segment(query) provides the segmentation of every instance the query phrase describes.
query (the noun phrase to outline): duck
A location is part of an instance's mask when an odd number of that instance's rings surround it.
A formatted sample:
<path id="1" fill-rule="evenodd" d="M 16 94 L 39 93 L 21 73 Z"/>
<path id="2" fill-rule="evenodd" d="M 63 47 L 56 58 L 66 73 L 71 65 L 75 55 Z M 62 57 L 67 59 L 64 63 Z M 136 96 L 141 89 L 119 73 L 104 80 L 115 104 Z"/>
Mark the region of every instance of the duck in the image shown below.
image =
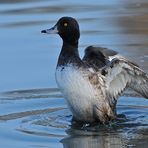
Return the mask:
<path id="1" fill-rule="evenodd" d="M 90 46 L 86 47 L 84 57 L 80 59 L 78 48 L 79 43 L 80 33 L 79 25 L 76 19 L 72 17 L 65 16 L 59 19 L 53 27 L 49 29 L 42 30 L 41 33 L 48 34 L 58 34 L 61 38 L 63 43 L 58 60 L 56 69 L 55 74 L 55 78 L 58 86 L 65 99 L 68 106 L 73 116 L 73 121 L 77 122 L 88 123 L 92 123 L 96 122 L 105 123 L 111 122 L 117 118 L 116 106 L 118 99 L 127 88 L 131 88 L 145 98 L 148 99 L 148 76 L 138 65 L 131 61 L 126 58 L 117 52 L 113 50 L 101 47 Z"/>

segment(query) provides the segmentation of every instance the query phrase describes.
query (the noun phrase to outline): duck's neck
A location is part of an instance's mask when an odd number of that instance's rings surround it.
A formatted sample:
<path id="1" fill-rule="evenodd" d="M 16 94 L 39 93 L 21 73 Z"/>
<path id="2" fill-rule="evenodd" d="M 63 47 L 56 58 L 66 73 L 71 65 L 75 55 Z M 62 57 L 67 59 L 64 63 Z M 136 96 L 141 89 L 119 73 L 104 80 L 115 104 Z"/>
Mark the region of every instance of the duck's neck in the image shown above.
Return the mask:
<path id="1" fill-rule="evenodd" d="M 78 49 L 78 41 L 71 43 L 63 42 L 63 44 L 59 57 L 58 62 L 58 66 L 63 66 L 67 64 L 74 64 L 80 61 L 80 59 Z"/>

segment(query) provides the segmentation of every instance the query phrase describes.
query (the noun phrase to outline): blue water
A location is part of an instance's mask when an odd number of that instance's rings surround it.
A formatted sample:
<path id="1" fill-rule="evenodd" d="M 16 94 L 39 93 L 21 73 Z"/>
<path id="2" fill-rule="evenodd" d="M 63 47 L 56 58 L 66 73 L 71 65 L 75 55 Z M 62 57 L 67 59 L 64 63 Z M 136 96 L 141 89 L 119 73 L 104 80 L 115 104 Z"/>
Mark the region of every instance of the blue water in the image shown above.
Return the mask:
<path id="1" fill-rule="evenodd" d="M 43 29 L 52 27 L 61 16 L 71 16 L 77 18 L 80 24 L 81 34 L 79 49 L 82 57 L 85 46 L 93 45 L 107 47 L 115 50 L 128 57 L 137 63 L 148 73 L 148 29 L 147 25 L 148 21 L 148 2 L 145 0 L 136 0 L 132 1 L 124 0 L 98 0 L 89 1 L 48 0 L 31 0 L 19 1 L 15 0 L 11 1 L 4 0 L 0 0 L 0 70 L 1 68 L 0 77 L 0 147 L 8 148 L 10 147 L 21 148 L 45 147 L 54 148 L 58 148 L 62 147 L 67 148 L 94 148 L 103 147 L 110 148 L 133 147 L 147 147 L 148 143 L 148 100 L 139 97 L 123 96 L 119 100 L 117 109 L 119 116 L 117 121 L 105 126 L 97 125 L 91 127 L 87 126 L 81 127 L 73 127 L 71 124 L 71 114 L 65 103 L 65 102 L 55 83 L 54 73 L 61 46 L 61 40 L 58 36 L 54 35 L 47 36 L 40 33 Z"/>

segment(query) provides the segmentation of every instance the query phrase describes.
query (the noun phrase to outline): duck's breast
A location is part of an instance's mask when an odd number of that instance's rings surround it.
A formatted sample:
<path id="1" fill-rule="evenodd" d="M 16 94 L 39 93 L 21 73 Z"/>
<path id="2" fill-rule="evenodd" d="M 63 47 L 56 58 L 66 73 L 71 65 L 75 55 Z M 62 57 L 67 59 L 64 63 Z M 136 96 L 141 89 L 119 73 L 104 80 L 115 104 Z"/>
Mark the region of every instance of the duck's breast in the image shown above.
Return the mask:
<path id="1" fill-rule="evenodd" d="M 56 72 L 56 78 L 57 84 L 64 96 L 74 116 L 79 116 L 80 118 L 84 117 L 85 118 L 89 118 L 92 116 L 93 112 L 93 103 L 95 98 L 96 100 L 96 92 L 92 86 L 88 79 L 88 74 L 81 69 L 75 66 L 69 65 L 68 65 L 64 67 L 57 67 Z"/>

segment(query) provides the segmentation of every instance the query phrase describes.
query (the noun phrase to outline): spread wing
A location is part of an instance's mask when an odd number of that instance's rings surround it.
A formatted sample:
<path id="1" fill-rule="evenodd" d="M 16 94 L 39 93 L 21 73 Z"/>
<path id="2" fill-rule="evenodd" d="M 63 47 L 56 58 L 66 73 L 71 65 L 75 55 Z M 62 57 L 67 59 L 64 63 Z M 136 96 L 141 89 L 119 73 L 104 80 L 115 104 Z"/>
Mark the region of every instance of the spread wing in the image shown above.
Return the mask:
<path id="1" fill-rule="evenodd" d="M 119 56 L 118 52 L 105 48 L 99 47 L 90 46 L 85 49 L 85 54 L 82 60 L 84 60 L 82 61 L 86 63 L 91 67 L 93 67 L 96 71 L 103 67 L 108 63 L 114 58 L 120 57 L 120 54 Z"/>
<path id="2" fill-rule="evenodd" d="M 91 68 L 92 67 L 95 68 L 96 71 L 101 72 L 104 77 L 106 81 L 107 90 L 108 98 L 112 99 L 110 100 L 116 102 L 117 99 L 126 88 L 131 89 L 135 91 L 142 96 L 146 98 L 148 98 L 148 77 L 146 73 L 140 69 L 138 65 L 133 62 L 130 61 L 121 55 L 117 52 L 113 50 L 105 48 L 89 46 L 85 50 L 85 56 L 83 57 L 83 61 L 89 64 Z"/>
<path id="3" fill-rule="evenodd" d="M 106 90 L 108 97 L 108 98 L 111 102 L 111 104 L 116 101 L 119 96 L 125 89 L 125 88 L 129 87 L 131 88 L 142 95 L 143 97 L 148 99 L 148 75 L 136 65 L 124 59 L 120 60 L 121 59 L 113 59 L 109 64 L 101 69 L 101 72 L 104 77 L 106 84 Z"/>
<path id="4" fill-rule="evenodd" d="M 124 59 L 128 60 L 117 52 L 113 50 L 105 48 L 99 47 L 90 46 L 85 49 L 85 54 L 83 58 L 83 61 L 87 63 L 87 64 L 91 66 L 97 70 L 98 70 L 103 67 L 107 64 L 112 60 L 116 58 L 119 59 Z M 132 63 L 137 66 L 138 66 L 138 65 L 130 61 Z"/>

